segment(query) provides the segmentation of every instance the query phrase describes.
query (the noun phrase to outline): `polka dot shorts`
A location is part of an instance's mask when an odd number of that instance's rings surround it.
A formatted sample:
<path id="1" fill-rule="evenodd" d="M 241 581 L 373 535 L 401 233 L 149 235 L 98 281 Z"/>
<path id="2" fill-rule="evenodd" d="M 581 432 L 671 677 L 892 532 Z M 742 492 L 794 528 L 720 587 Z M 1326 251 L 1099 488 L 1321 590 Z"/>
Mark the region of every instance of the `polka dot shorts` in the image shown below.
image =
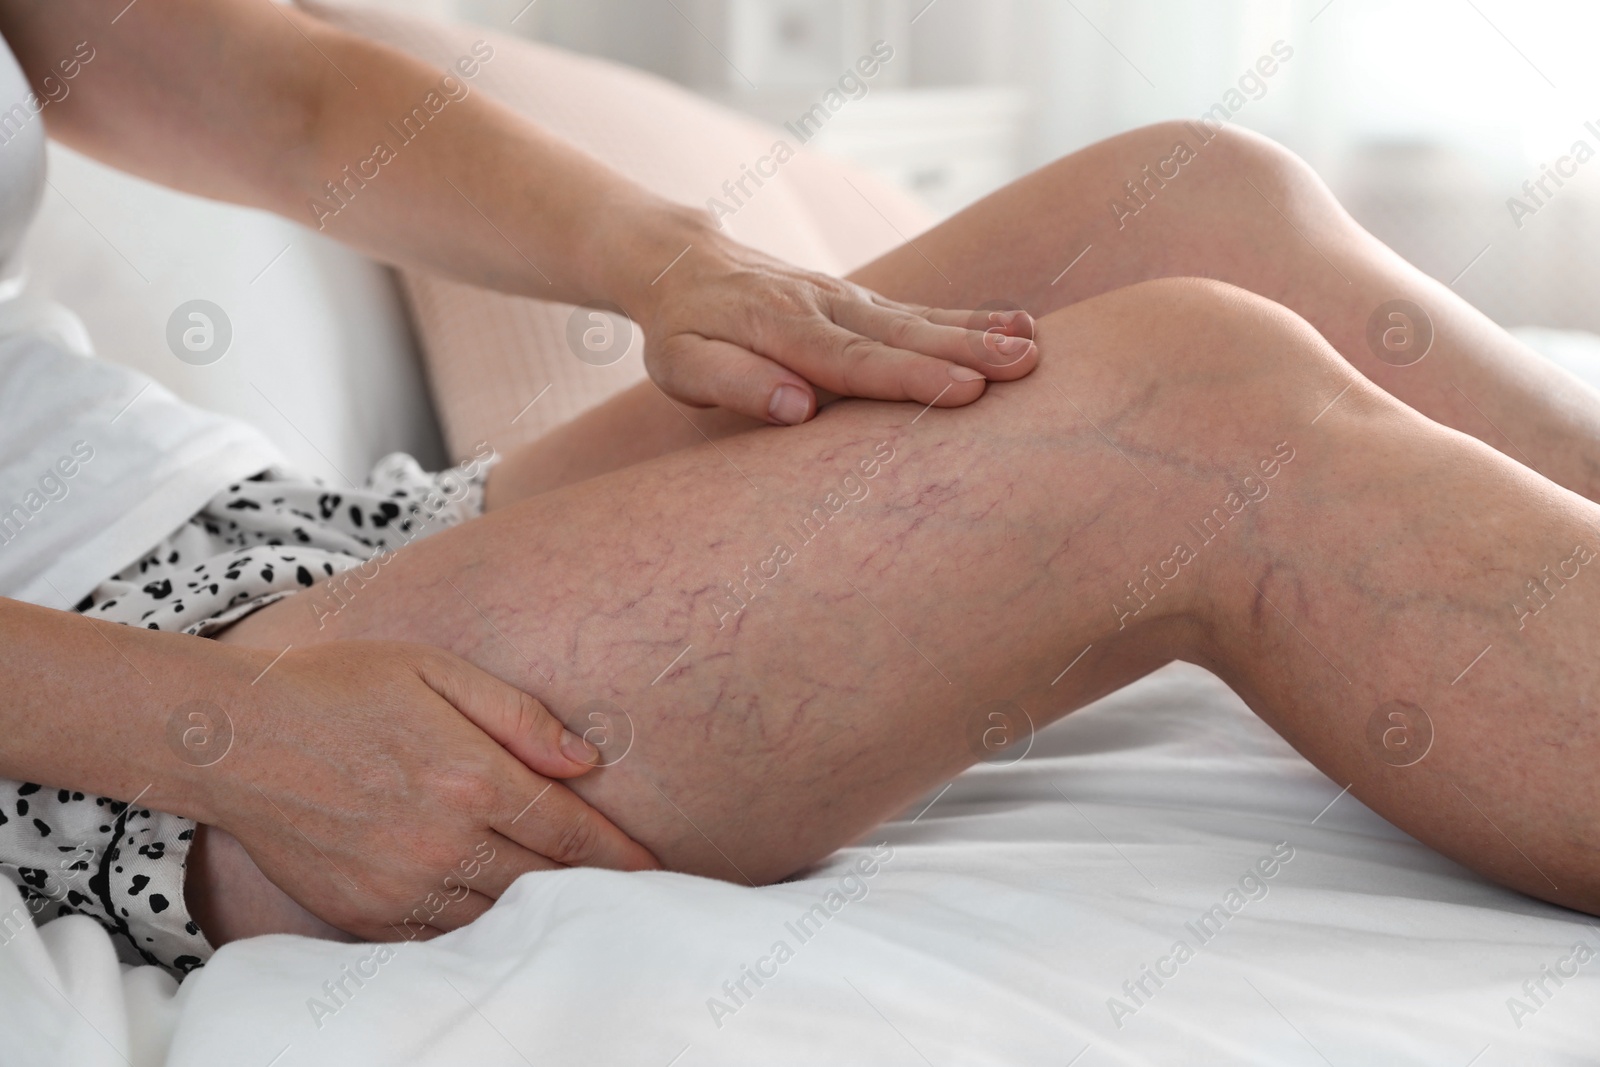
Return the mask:
<path id="1" fill-rule="evenodd" d="M 136 562 L 104 582 L 73 609 L 91 617 L 157 630 L 207 636 L 269 604 L 418 539 L 482 514 L 483 482 L 496 457 L 485 445 L 459 468 L 436 474 L 425 473 L 409 455 L 393 454 L 377 463 L 365 488 L 342 491 L 272 469 L 220 492 L 194 517 Z M 196 823 L 125 801 L 0 778 L 0 874 L 16 883 L 37 924 L 69 913 L 90 916 L 111 934 L 124 963 L 159 965 L 178 977 L 205 963 L 213 950 L 185 907 L 183 874 Z"/>

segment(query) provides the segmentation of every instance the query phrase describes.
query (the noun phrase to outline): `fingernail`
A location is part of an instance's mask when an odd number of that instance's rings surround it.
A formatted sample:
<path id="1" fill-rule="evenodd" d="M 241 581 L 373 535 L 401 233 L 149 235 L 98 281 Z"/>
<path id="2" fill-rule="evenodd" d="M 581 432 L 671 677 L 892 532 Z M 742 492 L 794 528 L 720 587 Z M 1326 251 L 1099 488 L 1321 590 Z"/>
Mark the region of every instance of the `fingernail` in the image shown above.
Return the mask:
<path id="1" fill-rule="evenodd" d="M 1008 336 L 1003 337 L 997 334 L 991 333 L 985 336 L 990 342 L 991 347 L 998 353 L 1008 357 L 1019 358 L 1027 354 L 1033 343 L 1028 337 Z"/>
<path id="2" fill-rule="evenodd" d="M 804 421 L 809 411 L 809 401 L 805 393 L 796 387 L 789 385 L 781 385 L 773 392 L 769 406 L 769 416 L 775 421 L 784 425 L 795 425 Z"/>
<path id="3" fill-rule="evenodd" d="M 949 375 L 955 382 L 968 382 L 982 379 L 986 377 L 979 371 L 952 363 L 949 367 Z"/>
<path id="4" fill-rule="evenodd" d="M 595 765 L 599 760 L 600 752 L 593 744 L 569 731 L 564 730 L 559 743 L 561 751 L 572 761 L 586 765 Z"/>
<path id="5" fill-rule="evenodd" d="M 990 322 L 998 326 L 1008 334 L 1032 336 L 1032 317 L 1024 310 L 1018 309 L 1007 311 L 998 311 L 990 313 Z M 1018 329 L 1019 324 L 1025 325 L 1027 329 Z"/>

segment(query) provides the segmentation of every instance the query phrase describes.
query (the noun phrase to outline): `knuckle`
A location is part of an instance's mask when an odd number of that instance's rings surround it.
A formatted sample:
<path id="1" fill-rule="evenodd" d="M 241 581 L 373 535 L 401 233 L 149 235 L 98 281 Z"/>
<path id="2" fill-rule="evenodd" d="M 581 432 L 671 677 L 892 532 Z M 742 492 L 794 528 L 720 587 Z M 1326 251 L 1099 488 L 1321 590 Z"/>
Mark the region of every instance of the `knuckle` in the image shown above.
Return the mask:
<path id="1" fill-rule="evenodd" d="M 802 320 L 820 314 L 824 314 L 813 299 L 806 295 L 788 290 L 780 290 L 765 299 L 764 303 L 777 320 L 783 322 Z"/>
<path id="2" fill-rule="evenodd" d="M 510 726 L 510 732 L 513 737 L 521 739 L 538 739 L 542 734 L 551 733 L 551 717 L 547 715 L 541 703 L 524 691 L 516 690 L 517 699 Z"/>
<path id="3" fill-rule="evenodd" d="M 911 318 L 897 316 L 891 319 L 884 333 L 883 341 L 891 347 L 903 349 L 912 349 L 916 343 L 918 331 L 916 323 Z"/>
<path id="4" fill-rule="evenodd" d="M 672 335 L 660 340 L 647 344 L 644 356 L 646 365 L 652 377 L 661 383 L 670 375 L 671 369 L 683 356 L 683 343 L 678 335 Z"/>
<path id="5" fill-rule="evenodd" d="M 598 848 L 599 838 L 597 828 L 585 812 L 579 812 L 567 819 L 557 836 L 550 859 L 569 866 L 579 865 L 593 858 Z"/>
<path id="6" fill-rule="evenodd" d="M 457 764 L 435 772 L 423 795 L 435 798 L 445 809 L 474 816 L 483 816 L 495 810 L 499 797 L 499 792 L 488 769 L 480 764 L 474 762 Z"/>
<path id="7" fill-rule="evenodd" d="M 856 335 L 847 340 L 840 348 L 840 355 L 846 361 L 847 367 L 865 363 L 878 353 L 879 349 L 878 343 L 862 336 Z"/>
<path id="8" fill-rule="evenodd" d="M 865 338 L 857 337 L 845 343 L 841 351 L 841 359 L 838 370 L 842 390 L 848 395 L 859 396 L 872 387 L 874 365 L 883 348 L 878 343 Z"/>
<path id="9" fill-rule="evenodd" d="M 462 682 L 461 661 L 442 649 L 408 644 L 397 644 L 388 650 L 394 667 L 406 667 L 423 676 L 439 679 L 445 684 Z"/>
<path id="10" fill-rule="evenodd" d="M 844 296 L 865 299 L 868 291 L 861 287 L 844 279 L 824 274 L 811 273 L 807 275 L 808 279 L 819 289 L 832 296 Z"/>
<path id="11" fill-rule="evenodd" d="M 649 378 L 668 396 L 679 397 L 683 391 L 682 383 L 686 373 L 681 365 L 684 354 L 683 346 L 672 338 L 647 349 L 645 363 Z"/>

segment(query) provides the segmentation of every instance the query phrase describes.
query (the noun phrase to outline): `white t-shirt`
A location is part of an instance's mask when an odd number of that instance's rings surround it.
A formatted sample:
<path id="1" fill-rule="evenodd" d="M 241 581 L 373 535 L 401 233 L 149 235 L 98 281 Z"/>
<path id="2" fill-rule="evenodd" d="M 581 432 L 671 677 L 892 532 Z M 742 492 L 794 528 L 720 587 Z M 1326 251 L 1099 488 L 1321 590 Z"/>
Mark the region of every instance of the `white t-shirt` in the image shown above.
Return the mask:
<path id="1" fill-rule="evenodd" d="M 42 107 L 8 48 L 0 40 L 0 596 L 67 609 L 181 525 L 226 486 L 284 461 L 263 435 L 244 424 L 188 406 L 141 373 L 71 351 L 63 339 L 72 333 L 44 308 L 21 309 L 13 254 L 43 194 L 45 159 Z"/>
<path id="2" fill-rule="evenodd" d="M 68 608 L 185 522 L 220 490 L 284 460 L 263 436 L 245 424 L 187 406 L 154 381 L 128 369 L 67 351 L 51 340 L 23 335 L 0 340 L 0 595 L 58 608 Z"/>

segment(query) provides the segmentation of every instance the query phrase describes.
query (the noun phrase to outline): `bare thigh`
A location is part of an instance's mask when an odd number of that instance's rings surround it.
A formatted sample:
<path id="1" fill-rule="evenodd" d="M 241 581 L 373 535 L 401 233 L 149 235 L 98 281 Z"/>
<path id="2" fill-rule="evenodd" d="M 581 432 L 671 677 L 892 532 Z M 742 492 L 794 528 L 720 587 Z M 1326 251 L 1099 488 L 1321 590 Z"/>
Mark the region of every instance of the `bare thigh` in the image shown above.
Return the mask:
<path id="1" fill-rule="evenodd" d="M 313 592 L 290 597 L 235 626 L 223 639 L 262 646 L 369 637 L 440 645 L 538 696 L 580 732 L 595 701 L 625 709 L 634 737 L 622 761 L 577 782 L 577 791 L 673 868 L 759 882 L 786 875 L 846 842 L 981 756 L 969 730 L 993 701 L 1013 701 L 1040 726 L 1173 658 L 1184 598 L 1128 624 L 1111 611 L 1107 592 L 1164 546 L 1160 520 L 1173 498 L 1152 491 L 1150 478 L 1184 496 L 1224 492 L 1225 466 L 1270 455 L 1277 439 L 1269 426 L 1207 427 L 1225 395 L 1221 363 L 1173 376 L 1159 362 L 1170 332 L 1197 327 L 1217 313 L 1215 295 L 1194 284 L 1166 283 L 1082 304 L 1040 326 L 1047 363 L 1026 381 L 993 389 L 980 405 L 949 410 L 856 401 L 840 402 L 805 427 L 748 431 L 532 497 L 403 550 L 335 616 Z M 1100 433 L 1170 405 L 1192 412 L 1196 431 L 1233 459 L 1184 458 L 1181 476 L 1153 456 L 1119 454 Z M 1334 357 L 1311 359 L 1308 373 L 1333 381 L 1341 372 Z M 1094 652 L 1058 681 L 1064 667 L 1090 644 Z M 1130 359 L 1149 369 L 1129 376 Z"/>

